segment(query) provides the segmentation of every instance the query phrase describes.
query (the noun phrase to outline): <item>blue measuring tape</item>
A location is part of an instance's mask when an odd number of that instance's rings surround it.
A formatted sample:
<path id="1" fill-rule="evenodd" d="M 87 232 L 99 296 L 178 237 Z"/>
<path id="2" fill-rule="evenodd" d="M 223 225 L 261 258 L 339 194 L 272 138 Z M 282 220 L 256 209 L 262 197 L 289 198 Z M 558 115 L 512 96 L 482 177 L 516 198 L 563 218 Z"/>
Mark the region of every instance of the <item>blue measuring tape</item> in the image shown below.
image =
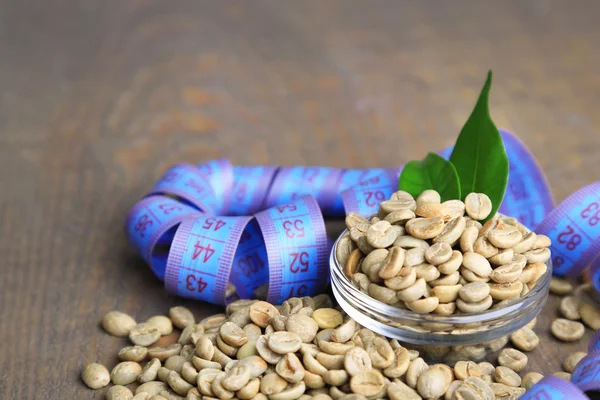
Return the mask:
<path id="1" fill-rule="evenodd" d="M 596 258 L 600 251 L 600 182 L 596 182 L 581 189 L 571 195 L 547 215 L 535 231 L 547 235 L 552 241 L 551 250 L 552 254 L 553 270 L 555 274 L 575 276 L 581 274 L 586 267 Z"/>
<path id="2" fill-rule="evenodd" d="M 226 304 L 224 285 L 219 279 L 228 279 L 236 286 L 238 297 L 248 297 L 256 287 L 270 282 L 269 300 L 278 303 L 293 293 L 317 294 L 328 281 L 327 257 L 322 251 L 330 246 L 324 232 L 321 212 L 327 216 L 342 216 L 353 211 L 366 216 L 377 213 L 380 202 L 389 198 L 397 189 L 397 181 L 402 168 L 346 169 L 315 167 L 232 166 L 228 159 L 217 159 L 201 165 L 178 164 L 166 171 L 147 196 L 132 208 L 126 223 L 129 239 L 152 269 L 156 276 L 165 281 L 168 289 L 179 295 L 221 304 Z M 510 174 L 506 195 L 499 211 L 515 217 L 523 224 L 551 238 L 554 270 L 556 275 L 578 275 L 591 263 L 590 276 L 596 288 L 600 289 L 600 182 L 592 184 L 576 192 L 555 208 L 549 186 L 536 160 L 521 141 L 507 131 L 500 131 L 510 160 Z M 204 257 L 187 257 L 198 251 L 191 239 L 208 226 L 211 217 L 227 223 L 214 231 L 208 230 L 208 253 L 218 255 L 199 264 Z M 290 231 L 280 227 L 273 230 L 272 219 L 288 217 L 300 220 L 292 229 L 303 227 L 304 237 L 285 237 Z M 184 268 L 191 268 L 196 286 L 185 283 Z M 258 249 L 251 259 L 245 252 L 249 242 Z M 281 205 L 295 206 L 302 213 L 295 216 L 290 208 L 278 212 Z M 185 254 L 176 254 L 175 240 L 186 249 Z M 249 281 L 242 278 L 247 271 L 255 271 Z M 448 148 L 439 153 L 448 158 L 453 148 Z M 281 246 L 297 251 L 281 254 Z M 303 272 L 302 278 L 295 274 L 298 264 Z M 221 246 L 226 256 L 218 256 Z M 313 249 L 304 248 L 309 241 Z M 243 240 L 250 235 L 254 240 Z M 223 263 L 212 260 L 223 259 Z M 210 276 L 219 277 L 211 281 Z"/>
<path id="3" fill-rule="evenodd" d="M 578 363 L 571 377 L 571 382 L 579 387 L 585 392 L 595 392 L 600 395 L 600 350 L 597 350 L 590 353 Z"/>
<path id="4" fill-rule="evenodd" d="M 552 377 L 545 377 L 527 391 L 527 392 L 519 398 L 525 400 L 590 400 L 579 387 L 572 383 L 560 378 L 551 376 Z"/>
<path id="5" fill-rule="evenodd" d="M 354 186 L 348 187 L 342 187 L 341 197 L 346 215 L 352 212 L 367 216 L 377 213 L 381 202 L 388 199 L 394 192 L 398 190 L 398 179 L 401 169 L 397 170 L 389 169 L 376 169 L 360 172 L 356 170 L 351 171 L 350 176 L 355 176 L 359 179 L 354 182 Z"/>
<path id="6" fill-rule="evenodd" d="M 590 341 L 588 349 L 588 353 L 590 353 L 597 350 L 600 350 L 600 330 L 598 330 Z"/>

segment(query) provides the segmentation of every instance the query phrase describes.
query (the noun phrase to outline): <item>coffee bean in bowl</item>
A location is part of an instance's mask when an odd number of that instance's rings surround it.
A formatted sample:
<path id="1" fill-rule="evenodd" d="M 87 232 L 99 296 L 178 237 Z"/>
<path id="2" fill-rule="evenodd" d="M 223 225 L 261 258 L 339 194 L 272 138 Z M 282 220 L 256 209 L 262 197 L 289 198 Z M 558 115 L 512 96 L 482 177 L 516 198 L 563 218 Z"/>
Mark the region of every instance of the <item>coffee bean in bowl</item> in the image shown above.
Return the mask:
<path id="1" fill-rule="evenodd" d="M 537 315 L 547 297 L 550 274 L 550 240 L 545 236 L 531 232 L 514 218 L 498 214 L 490 216 L 489 198 L 483 193 L 470 193 L 464 203 L 458 199 L 441 202 L 438 192 L 428 190 L 415 199 L 407 192 L 399 191 L 383 202 L 375 215 L 366 218 L 352 212 L 345 219 L 347 228 L 335 244 L 330 260 L 333 292 L 340 306 L 362 325 L 387 336 L 413 343 L 439 341 L 446 345 L 480 344 L 504 337 L 523 327 Z"/>

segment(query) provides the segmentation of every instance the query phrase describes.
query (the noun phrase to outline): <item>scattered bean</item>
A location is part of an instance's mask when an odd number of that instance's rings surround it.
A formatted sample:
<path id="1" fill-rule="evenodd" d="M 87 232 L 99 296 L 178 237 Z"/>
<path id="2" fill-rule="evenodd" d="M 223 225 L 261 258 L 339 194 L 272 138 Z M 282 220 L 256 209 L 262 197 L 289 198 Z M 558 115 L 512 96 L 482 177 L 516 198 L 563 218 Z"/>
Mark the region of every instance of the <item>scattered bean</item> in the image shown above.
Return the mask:
<path id="1" fill-rule="evenodd" d="M 545 377 L 541 374 L 536 372 L 530 372 L 526 374 L 525 374 L 522 379 L 521 387 L 526 389 L 527 390 L 528 390 L 534 385 L 542 379 Z"/>
<path id="2" fill-rule="evenodd" d="M 304 343 L 310 343 L 315 337 L 319 328 L 318 323 L 312 318 L 308 316 L 301 314 L 296 314 L 289 316 L 285 324 L 285 329 L 289 332 L 296 333 Z"/>
<path id="3" fill-rule="evenodd" d="M 110 381 L 110 376 L 108 370 L 103 365 L 96 363 L 92 363 L 87 365 L 83 370 L 81 376 L 83 381 L 89 388 L 94 389 L 99 389 L 106 386 Z"/>
<path id="4" fill-rule="evenodd" d="M 504 366 L 500 366 L 495 369 L 494 378 L 497 383 L 501 383 L 507 385 L 507 386 L 518 387 L 521 385 L 521 377 L 513 370 Z"/>
<path id="5" fill-rule="evenodd" d="M 504 348 L 501 352 L 498 358 L 498 363 L 502 366 L 507 367 L 511 369 L 516 372 L 520 372 L 527 366 L 528 358 L 525 354 L 518 350 L 510 348 Z"/>
<path id="6" fill-rule="evenodd" d="M 560 318 L 555 320 L 554 320 L 551 326 L 551 331 L 554 336 L 560 340 L 567 342 L 574 341 L 581 339 L 585 333 L 585 329 L 584 325 L 578 322 Z"/>
<path id="7" fill-rule="evenodd" d="M 151 396 L 155 396 L 160 394 L 160 393 L 168 388 L 167 384 L 163 382 L 154 381 L 142 384 L 136 388 L 135 393 L 136 395 L 142 393 L 147 393 Z"/>
<path id="8" fill-rule="evenodd" d="M 563 369 L 568 373 L 573 373 L 578 362 L 582 359 L 587 356 L 587 352 L 574 352 L 576 353 L 571 353 L 563 362 Z"/>
<path id="9" fill-rule="evenodd" d="M 275 369 L 277 373 L 287 381 L 291 383 L 297 383 L 303 380 L 305 372 L 305 369 L 298 357 L 293 353 L 288 353 L 278 362 Z"/>
<path id="10" fill-rule="evenodd" d="M 127 314 L 122 312 L 116 311 L 111 311 L 103 316 L 102 321 L 102 326 L 106 332 L 113 336 L 120 337 L 127 337 L 131 331 L 137 324 L 134 318 Z"/>
<path id="11" fill-rule="evenodd" d="M 343 318 L 342 314 L 338 311 L 332 308 L 322 308 L 314 311 L 312 317 L 315 321 L 320 329 L 329 329 L 337 327 L 343 323 Z"/>
<path id="12" fill-rule="evenodd" d="M 110 374 L 110 378 L 113 384 L 118 385 L 125 385 L 129 384 L 133 382 L 138 378 L 142 371 L 141 367 L 138 363 L 130 361 L 126 361 L 118 364 L 113 368 Z"/>
<path id="13" fill-rule="evenodd" d="M 285 389 L 288 383 L 287 381 L 274 372 L 263 375 L 260 385 L 260 389 L 261 393 L 266 395 L 270 398 L 270 396 L 281 392 Z"/>
<path id="14" fill-rule="evenodd" d="M 414 389 L 417 387 L 417 383 L 419 375 L 429 367 L 422 358 L 418 357 L 410 363 L 405 376 L 407 385 Z"/>
<path id="15" fill-rule="evenodd" d="M 389 378 L 399 378 L 405 374 L 410 364 L 410 355 L 408 350 L 401 347 L 394 350 L 395 358 L 392 364 L 383 371 L 384 375 Z"/>
<path id="16" fill-rule="evenodd" d="M 129 334 L 129 338 L 134 345 L 145 346 L 149 346 L 153 344 L 159 340 L 161 336 L 160 331 L 155 327 L 146 323 L 140 323 L 135 326 L 131 329 Z"/>
<path id="17" fill-rule="evenodd" d="M 161 363 L 159 359 L 153 358 L 145 365 L 137 379 L 139 383 L 143 384 L 149 382 L 156 380 L 158 375 L 158 371 L 161 367 Z"/>
<path id="18" fill-rule="evenodd" d="M 523 395 L 527 390 L 521 387 L 514 387 L 500 383 L 491 383 L 490 386 L 495 395 L 497 399 L 517 399 Z"/>
<path id="19" fill-rule="evenodd" d="M 233 322 L 226 322 L 220 327 L 219 334 L 221 339 L 227 344 L 234 347 L 238 348 L 247 343 L 247 335 L 245 331 Z"/>
<path id="20" fill-rule="evenodd" d="M 170 357 L 174 355 L 179 355 L 182 349 L 182 345 L 178 343 L 173 343 L 166 347 L 161 347 L 159 346 L 148 349 L 147 353 L 150 358 L 156 358 L 161 361 L 165 361 Z"/>
<path id="21" fill-rule="evenodd" d="M 532 329 L 527 327 L 523 327 L 510 335 L 510 339 L 513 345 L 520 350 L 525 351 L 531 351 L 537 347 L 540 342 L 539 338 Z"/>
<path id="22" fill-rule="evenodd" d="M 195 324 L 195 319 L 193 315 L 190 310 L 185 307 L 181 306 L 170 308 L 169 312 L 169 316 L 176 327 L 182 329 L 186 328 L 187 326 Z"/>
<path id="23" fill-rule="evenodd" d="M 436 368 L 437 364 L 425 370 L 418 376 L 417 389 L 418 393 L 425 399 L 436 399 L 444 395 L 453 379 L 450 375 L 440 368 Z"/>
<path id="24" fill-rule="evenodd" d="M 105 397 L 106 400 L 130 400 L 134 399 L 134 396 L 130 389 L 124 386 L 120 385 L 115 385 L 108 390 Z"/>
<path id="25" fill-rule="evenodd" d="M 444 400 L 452 400 L 454 396 L 455 390 L 463 384 L 463 381 L 459 380 L 455 380 L 453 381 L 452 381 L 447 390 L 444 396 Z"/>
<path id="26" fill-rule="evenodd" d="M 189 383 L 193 385 L 197 385 L 198 376 L 198 372 L 193 365 L 189 362 L 185 362 L 182 367 L 181 371 L 181 375 L 184 380 Z"/>
<path id="27" fill-rule="evenodd" d="M 422 397 L 413 389 L 401 381 L 396 381 L 388 385 L 387 390 L 387 394 L 390 400 L 422 400 Z"/>
<path id="28" fill-rule="evenodd" d="M 385 387 L 385 381 L 383 375 L 377 370 L 361 371 L 353 376 L 350 381 L 350 387 L 353 393 L 367 397 L 376 395 L 383 391 Z"/>
<path id="29" fill-rule="evenodd" d="M 582 320 L 589 327 L 594 330 L 600 329 L 600 309 L 595 306 L 584 301 L 581 301 L 579 304 L 578 310 Z"/>
<path id="30" fill-rule="evenodd" d="M 178 373 L 180 373 L 184 363 L 188 361 L 183 357 L 179 355 L 173 355 L 166 360 L 164 364 L 164 367 L 170 370 L 175 371 Z"/>
<path id="31" fill-rule="evenodd" d="M 468 376 L 482 377 L 483 373 L 479 365 L 472 361 L 460 361 L 455 364 L 454 369 L 454 373 L 456 378 L 460 380 L 465 380 Z"/>
<path id="32" fill-rule="evenodd" d="M 146 357 L 149 350 L 145 347 L 137 345 L 132 346 L 128 346 L 121 349 L 118 354 L 119 359 L 123 361 L 133 361 L 138 362 L 143 361 Z"/>
<path id="33" fill-rule="evenodd" d="M 168 385 L 172 388 L 174 392 L 182 396 L 187 395 L 187 392 L 191 390 L 193 386 L 184 380 L 180 375 L 180 374 L 172 370 L 167 377 L 167 381 Z"/>
<path id="34" fill-rule="evenodd" d="M 159 316 L 154 316 L 148 319 L 146 322 L 148 325 L 156 327 L 159 331 L 162 336 L 170 335 L 173 331 L 173 324 L 171 320 L 166 316 L 158 315 Z"/>
<path id="35" fill-rule="evenodd" d="M 574 296 L 566 296 L 561 299 L 560 303 L 559 310 L 562 316 L 570 320 L 578 320 L 582 318 L 579 312 L 579 300 Z"/>
<path id="36" fill-rule="evenodd" d="M 249 313 L 249 317 L 252 321 L 255 324 L 262 328 L 264 328 L 270 324 L 272 320 L 275 316 L 280 314 L 276 307 L 269 303 L 263 301 L 259 301 L 254 303 L 250 306 Z"/>
<path id="37" fill-rule="evenodd" d="M 268 345 L 269 349 L 278 354 L 283 355 L 289 353 L 293 353 L 299 350 L 302 341 L 299 335 L 295 333 L 282 331 L 283 332 L 275 332 L 269 336 L 268 341 Z"/>

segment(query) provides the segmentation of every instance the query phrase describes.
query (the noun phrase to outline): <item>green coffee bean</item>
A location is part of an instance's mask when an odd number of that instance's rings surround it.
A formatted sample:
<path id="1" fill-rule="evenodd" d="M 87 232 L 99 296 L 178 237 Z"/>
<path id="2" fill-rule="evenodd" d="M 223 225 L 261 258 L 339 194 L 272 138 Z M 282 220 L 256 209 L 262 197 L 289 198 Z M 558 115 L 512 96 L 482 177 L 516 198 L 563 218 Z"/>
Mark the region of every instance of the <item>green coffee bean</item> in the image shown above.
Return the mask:
<path id="1" fill-rule="evenodd" d="M 146 323 L 140 323 L 135 326 L 130 330 L 129 335 L 129 340 L 136 345 L 145 346 L 149 346 L 156 342 L 160 339 L 161 335 L 159 330 L 155 326 L 149 325 Z"/>
<path id="2" fill-rule="evenodd" d="M 92 363 L 85 366 L 82 372 L 81 376 L 83 381 L 89 388 L 94 389 L 99 389 L 107 385 L 110 381 L 110 376 L 108 370 L 103 365 L 96 363 Z"/>
<path id="3" fill-rule="evenodd" d="M 367 397 L 376 395 L 385 389 L 385 381 L 383 375 L 377 370 L 369 370 L 367 371 L 361 371 L 353 376 L 350 381 L 350 387 L 353 393 Z"/>
<path id="4" fill-rule="evenodd" d="M 155 396 L 160 394 L 164 390 L 168 389 L 167 383 L 154 381 L 153 382 L 149 382 L 142 384 L 136 388 L 135 393 L 136 395 L 140 393 L 147 393 L 151 396 Z"/>
<path id="5" fill-rule="evenodd" d="M 580 301 L 578 309 L 584 323 L 592 329 L 596 330 L 600 329 L 600 309 L 595 306 L 584 301 Z"/>
<path id="6" fill-rule="evenodd" d="M 507 367 L 511 369 L 516 372 L 520 372 L 527 366 L 528 358 L 525 354 L 518 350 L 509 348 L 503 349 L 498 357 L 498 363 L 502 366 Z"/>
<path id="7" fill-rule="evenodd" d="M 170 335 L 173 331 L 173 323 L 168 317 L 159 315 L 158 316 L 154 316 L 148 319 L 146 323 L 157 328 L 162 336 Z"/>
<path id="8" fill-rule="evenodd" d="M 545 377 L 541 374 L 536 372 L 528 372 L 522 379 L 521 387 L 526 389 L 527 390 L 528 390 L 534 385 L 542 379 Z"/>
<path id="9" fill-rule="evenodd" d="M 121 349 L 118 354 L 119 359 L 123 361 L 132 361 L 139 362 L 143 361 L 146 357 L 149 350 L 145 347 L 137 345 L 132 346 L 128 346 Z"/>
<path id="10" fill-rule="evenodd" d="M 482 220 L 488 217 L 492 209 L 492 204 L 490 198 L 486 194 L 480 193 L 471 193 L 466 196 L 465 201 L 465 210 L 468 216 L 476 220 Z"/>
<path id="11" fill-rule="evenodd" d="M 441 368 L 437 367 L 434 365 L 425 370 L 419 375 L 417 383 L 417 391 L 424 399 L 436 399 L 444 395 L 452 381 L 452 377 Z"/>
<path id="12" fill-rule="evenodd" d="M 161 361 L 156 358 L 154 358 L 145 365 L 137 379 L 139 383 L 144 383 L 153 381 L 157 379 L 158 371 L 161 367 Z"/>
<path id="13" fill-rule="evenodd" d="M 106 400 L 131 400 L 134 398 L 133 394 L 130 389 L 124 386 L 120 385 L 115 385 L 108 390 L 105 397 Z"/>
<path id="14" fill-rule="evenodd" d="M 521 377 L 513 370 L 504 366 L 500 366 L 495 369 L 494 378 L 497 383 L 501 383 L 507 385 L 507 386 L 518 387 L 521 385 Z"/>
<path id="15" fill-rule="evenodd" d="M 176 327 L 183 329 L 190 325 L 195 324 L 195 319 L 193 315 L 190 310 L 185 307 L 181 306 L 170 308 L 169 312 L 169 316 Z"/>
<path id="16" fill-rule="evenodd" d="M 524 327 L 510 335 L 510 339 L 514 346 L 523 351 L 531 351 L 537 347 L 540 342 L 539 338 L 533 331 L 533 330 L 527 327 Z"/>
<path id="17" fill-rule="evenodd" d="M 131 331 L 137 324 L 134 318 L 127 314 L 122 312 L 116 311 L 111 311 L 104 315 L 102 319 L 102 326 L 106 332 L 113 336 L 120 337 L 127 337 Z"/>
<path id="18" fill-rule="evenodd" d="M 173 343 L 166 347 L 161 347 L 159 346 L 148 349 L 148 356 L 151 358 L 156 358 L 161 361 L 166 361 L 169 357 L 180 354 L 182 347 L 182 345 L 178 343 Z"/>
<path id="19" fill-rule="evenodd" d="M 582 338 L 585 332 L 585 327 L 580 323 L 575 321 L 571 321 L 566 319 L 559 318 L 559 319 L 554 320 L 551 326 L 551 331 L 554 336 L 560 340 L 567 342 L 574 341 L 578 340 Z"/>
<path id="20" fill-rule="evenodd" d="M 587 352 L 574 352 L 576 353 L 571 353 L 563 362 L 563 369 L 568 373 L 573 373 L 578 362 L 582 359 L 587 356 Z"/>
<path id="21" fill-rule="evenodd" d="M 574 296 L 566 296 L 561 299 L 559 310 L 562 316 L 570 320 L 578 320 L 582 317 L 579 312 L 579 300 Z"/>
<path id="22" fill-rule="evenodd" d="M 118 364 L 112 369 L 110 376 L 112 382 L 116 385 L 126 385 L 131 383 L 137 380 L 142 371 L 141 367 L 138 363 L 130 361 L 126 361 Z"/>

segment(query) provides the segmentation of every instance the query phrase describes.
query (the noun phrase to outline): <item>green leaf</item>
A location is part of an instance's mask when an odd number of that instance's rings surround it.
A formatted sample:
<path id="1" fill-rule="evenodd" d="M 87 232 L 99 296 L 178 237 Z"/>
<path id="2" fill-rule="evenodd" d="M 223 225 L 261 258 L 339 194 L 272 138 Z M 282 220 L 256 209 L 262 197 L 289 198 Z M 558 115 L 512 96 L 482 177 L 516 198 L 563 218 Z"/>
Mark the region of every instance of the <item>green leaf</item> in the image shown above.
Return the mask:
<path id="1" fill-rule="evenodd" d="M 453 164 L 442 157 L 434 153 L 429 153 L 422 161 L 411 161 L 405 165 L 400 176 L 399 183 L 399 188 L 411 194 L 415 198 L 425 190 L 429 189 L 433 189 L 438 191 L 443 201 L 460 198 L 460 186 L 457 173 Z"/>
<path id="2" fill-rule="evenodd" d="M 494 215 L 502 202 L 508 181 L 509 163 L 505 148 L 500 134 L 489 114 L 488 100 L 492 79 L 492 72 L 489 71 L 486 81 L 473 111 L 463 127 L 457 140 L 450 158 L 451 163 L 455 166 L 460 181 L 462 197 L 466 197 L 470 192 L 486 193 L 492 201 L 492 210 L 490 217 Z"/>

